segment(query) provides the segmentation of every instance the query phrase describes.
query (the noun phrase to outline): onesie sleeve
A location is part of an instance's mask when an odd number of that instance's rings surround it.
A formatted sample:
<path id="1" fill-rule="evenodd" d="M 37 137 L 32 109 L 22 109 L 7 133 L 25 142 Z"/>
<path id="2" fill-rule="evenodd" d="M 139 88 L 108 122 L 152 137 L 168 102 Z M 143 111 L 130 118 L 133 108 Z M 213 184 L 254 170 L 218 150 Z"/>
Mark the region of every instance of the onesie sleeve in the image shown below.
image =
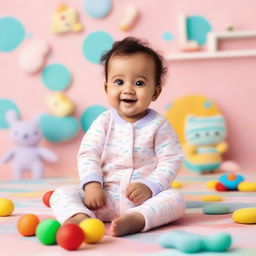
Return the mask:
<path id="1" fill-rule="evenodd" d="M 85 184 L 92 182 L 98 182 L 103 184 L 103 177 L 101 165 L 101 156 L 104 148 L 106 136 L 107 131 L 109 123 L 109 112 L 104 112 L 94 121 L 89 129 L 84 136 L 82 140 L 78 154 L 78 170 L 80 181 L 80 186 L 83 190 Z"/>
<path id="2" fill-rule="evenodd" d="M 181 147 L 176 134 L 171 126 L 167 120 L 165 120 L 157 131 L 155 135 L 155 153 L 157 161 L 157 165 L 156 167 L 149 176 L 139 181 L 148 186 L 151 189 L 153 197 L 160 192 L 169 188 L 171 183 L 175 178 L 183 162 L 183 155 Z"/>

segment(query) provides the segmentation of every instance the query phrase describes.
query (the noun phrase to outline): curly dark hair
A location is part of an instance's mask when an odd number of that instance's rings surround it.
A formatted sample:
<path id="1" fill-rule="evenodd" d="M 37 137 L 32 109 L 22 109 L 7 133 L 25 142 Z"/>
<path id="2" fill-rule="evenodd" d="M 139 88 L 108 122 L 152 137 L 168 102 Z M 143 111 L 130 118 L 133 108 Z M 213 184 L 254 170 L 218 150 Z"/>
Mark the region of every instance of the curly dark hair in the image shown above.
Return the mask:
<path id="1" fill-rule="evenodd" d="M 106 82 L 108 78 L 108 64 L 111 57 L 112 56 L 123 56 L 133 54 L 140 52 L 147 54 L 152 57 L 155 63 L 155 81 L 157 86 L 162 86 L 163 84 L 164 77 L 167 72 L 167 67 L 164 66 L 163 62 L 163 57 L 158 53 L 151 48 L 149 46 L 148 42 L 132 37 L 127 37 L 123 39 L 123 40 L 115 42 L 110 50 L 103 54 L 101 58 L 101 64 L 104 65 L 105 76 Z"/>

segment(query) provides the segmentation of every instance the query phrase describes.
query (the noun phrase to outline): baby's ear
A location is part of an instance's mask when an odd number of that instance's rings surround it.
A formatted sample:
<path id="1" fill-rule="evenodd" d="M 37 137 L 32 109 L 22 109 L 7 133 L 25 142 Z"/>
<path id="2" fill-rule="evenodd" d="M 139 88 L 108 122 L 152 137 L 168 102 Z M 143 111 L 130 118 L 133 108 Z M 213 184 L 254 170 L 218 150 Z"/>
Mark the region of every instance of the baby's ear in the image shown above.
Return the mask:
<path id="1" fill-rule="evenodd" d="M 11 126 L 18 122 L 19 120 L 19 118 L 17 112 L 13 110 L 10 110 L 6 112 L 6 117 L 7 123 Z"/>

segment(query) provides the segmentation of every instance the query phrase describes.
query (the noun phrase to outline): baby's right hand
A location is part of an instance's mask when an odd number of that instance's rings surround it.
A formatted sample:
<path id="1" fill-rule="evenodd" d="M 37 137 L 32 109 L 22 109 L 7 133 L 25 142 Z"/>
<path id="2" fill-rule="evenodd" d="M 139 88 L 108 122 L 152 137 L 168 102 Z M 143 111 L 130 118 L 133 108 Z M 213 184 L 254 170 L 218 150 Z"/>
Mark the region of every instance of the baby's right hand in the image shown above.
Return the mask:
<path id="1" fill-rule="evenodd" d="M 86 183 L 84 190 L 85 190 L 84 201 L 85 207 L 86 205 L 89 209 L 94 210 L 101 208 L 106 205 L 106 196 L 104 191 L 102 188 L 101 184 L 97 182 L 91 182 L 87 184 Z"/>

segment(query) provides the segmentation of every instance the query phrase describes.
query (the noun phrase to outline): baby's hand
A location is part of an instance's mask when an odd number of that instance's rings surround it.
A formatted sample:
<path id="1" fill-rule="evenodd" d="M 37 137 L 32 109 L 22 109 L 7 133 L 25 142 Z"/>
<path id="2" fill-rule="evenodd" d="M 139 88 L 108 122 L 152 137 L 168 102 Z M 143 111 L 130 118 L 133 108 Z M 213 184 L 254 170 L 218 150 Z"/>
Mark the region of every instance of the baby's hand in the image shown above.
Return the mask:
<path id="1" fill-rule="evenodd" d="M 91 182 L 85 185 L 84 203 L 89 209 L 94 210 L 101 208 L 105 205 L 106 205 L 106 196 L 104 191 L 101 186 L 101 184 L 97 182 Z"/>
<path id="2" fill-rule="evenodd" d="M 152 197 L 152 192 L 145 184 L 137 182 L 138 183 L 132 183 L 128 185 L 126 192 L 126 197 L 135 204 L 140 204 L 147 200 L 148 199 Z"/>

